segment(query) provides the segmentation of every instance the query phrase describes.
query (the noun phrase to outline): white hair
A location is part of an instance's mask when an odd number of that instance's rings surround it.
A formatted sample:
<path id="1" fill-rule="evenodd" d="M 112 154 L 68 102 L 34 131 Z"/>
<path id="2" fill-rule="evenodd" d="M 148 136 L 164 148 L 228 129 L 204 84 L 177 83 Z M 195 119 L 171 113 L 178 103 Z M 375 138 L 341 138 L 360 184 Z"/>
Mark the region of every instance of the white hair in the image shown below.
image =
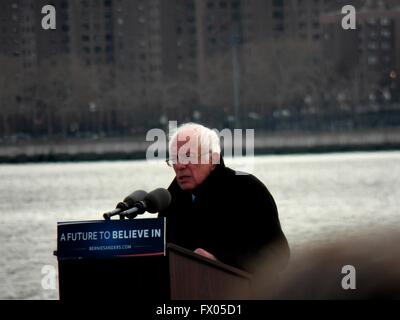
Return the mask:
<path id="1" fill-rule="evenodd" d="M 187 131 L 194 131 L 194 136 L 190 138 L 197 138 L 199 145 L 202 149 L 208 147 L 210 152 L 213 153 L 221 154 L 220 139 L 217 132 L 202 125 L 195 123 L 191 122 L 182 125 L 177 128 L 174 132 L 170 133 L 169 145 L 169 149 L 170 155 L 172 152 L 173 142 L 176 141 L 178 134 Z"/>

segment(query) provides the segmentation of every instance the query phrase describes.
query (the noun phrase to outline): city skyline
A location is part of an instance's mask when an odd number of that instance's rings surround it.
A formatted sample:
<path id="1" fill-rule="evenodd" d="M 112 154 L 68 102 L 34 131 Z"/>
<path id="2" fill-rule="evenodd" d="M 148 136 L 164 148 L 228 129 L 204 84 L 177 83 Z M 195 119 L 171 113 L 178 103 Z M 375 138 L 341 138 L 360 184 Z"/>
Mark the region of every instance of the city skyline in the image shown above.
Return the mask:
<path id="1" fill-rule="evenodd" d="M 7 0 L 1 13 L 0 54 L 3 75 L 1 136 L 24 132 L 34 136 L 49 135 L 71 136 L 84 132 L 104 132 L 108 135 L 141 132 L 147 127 L 161 125 L 168 119 L 206 121 L 219 126 L 232 126 L 242 119 L 242 124 L 273 129 L 272 116 L 287 113 L 328 113 L 340 103 L 345 108 L 368 103 L 377 99 L 371 90 L 381 90 L 384 102 L 391 103 L 398 101 L 399 39 L 400 13 L 393 1 L 351 1 L 357 10 L 357 30 L 340 30 L 340 22 L 343 15 L 340 10 L 348 1 L 304 0 L 250 0 L 246 1 L 156 0 L 81 0 L 77 1 Z M 43 17 L 40 9 L 48 3 L 57 9 L 57 30 L 42 30 L 40 22 Z M 372 12 L 380 28 L 370 31 L 364 28 L 372 19 L 368 12 Z M 368 37 L 367 32 L 377 32 L 379 36 L 375 44 L 360 39 Z M 390 92 L 377 87 L 383 76 L 389 77 L 389 82 L 381 85 L 391 88 Z M 355 78 L 360 82 L 353 91 L 346 90 Z M 369 50 L 377 50 L 376 62 L 370 54 Z M 362 70 L 354 76 L 355 65 Z"/>

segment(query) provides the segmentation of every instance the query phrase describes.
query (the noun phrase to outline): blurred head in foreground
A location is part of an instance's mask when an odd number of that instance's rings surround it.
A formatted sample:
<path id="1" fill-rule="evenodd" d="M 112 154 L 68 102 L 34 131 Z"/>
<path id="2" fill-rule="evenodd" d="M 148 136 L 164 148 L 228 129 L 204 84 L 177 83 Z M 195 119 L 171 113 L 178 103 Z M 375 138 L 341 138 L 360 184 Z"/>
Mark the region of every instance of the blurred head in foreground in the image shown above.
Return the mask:
<path id="1" fill-rule="evenodd" d="M 250 299 L 337 299 L 341 300 L 362 299 L 400 299 L 400 232 L 385 233 L 383 229 L 380 236 L 371 238 L 367 233 L 359 236 L 341 237 L 340 241 L 311 248 L 300 250 L 292 258 L 286 269 L 277 278 L 274 270 L 274 263 L 266 259 L 259 267 L 255 274 Z"/>

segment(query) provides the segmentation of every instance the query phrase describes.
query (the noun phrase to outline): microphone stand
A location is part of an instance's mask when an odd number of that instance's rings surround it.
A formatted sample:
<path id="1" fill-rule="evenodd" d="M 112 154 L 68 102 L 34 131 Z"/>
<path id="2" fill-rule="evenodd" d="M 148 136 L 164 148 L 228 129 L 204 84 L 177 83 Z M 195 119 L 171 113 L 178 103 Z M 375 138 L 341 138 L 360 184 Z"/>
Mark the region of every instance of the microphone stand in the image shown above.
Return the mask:
<path id="1" fill-rule="evenodd" d="M 138 201 L 133 208 L 129 209 L 124 211 L 119 214 L 120 218 L 120 219 L 124 219 L 126 217 L 130 220 L 134 219 L 138 214 L 143 214 L 146 210 L 146 203 L 143 201 Z"/>

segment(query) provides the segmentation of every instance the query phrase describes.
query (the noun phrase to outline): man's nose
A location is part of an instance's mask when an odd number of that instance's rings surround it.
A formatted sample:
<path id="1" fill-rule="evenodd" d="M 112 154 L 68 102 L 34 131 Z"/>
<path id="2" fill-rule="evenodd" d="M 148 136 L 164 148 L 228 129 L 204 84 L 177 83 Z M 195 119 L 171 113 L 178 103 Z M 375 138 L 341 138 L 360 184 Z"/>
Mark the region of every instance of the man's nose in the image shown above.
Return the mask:
<path id="1" fill-rule="evenodd" d="M 174 164 L 175 170 L 182 170 L 186 168 L 187 164 L 179 162 L 178 162 Z"/>

